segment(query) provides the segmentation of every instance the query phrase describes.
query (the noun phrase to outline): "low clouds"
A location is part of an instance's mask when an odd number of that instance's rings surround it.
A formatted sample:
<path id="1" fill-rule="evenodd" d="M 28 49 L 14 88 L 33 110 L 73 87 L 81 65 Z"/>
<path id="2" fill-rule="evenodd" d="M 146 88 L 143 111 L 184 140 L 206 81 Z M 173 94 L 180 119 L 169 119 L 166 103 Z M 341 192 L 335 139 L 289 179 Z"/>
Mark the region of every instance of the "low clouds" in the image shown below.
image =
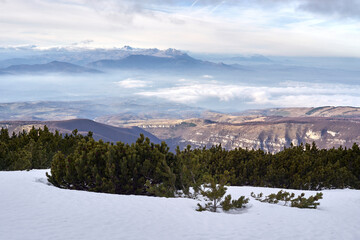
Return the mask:
<path id="1" fill-rule="evenodd" d="M 211 75 L 203 75 L 202 78 L 208 79 L 212 79 L 215 78 Z"/>
<path id="2" fill-rule="evenodd" d="M 129 88 L 127 89 L 136 88 L 143 88 L 148 86 L 149 82 L 145 81 L 139 80 L 128 78 L 127 79 L 117 82 L 115 82 L 115 84 L 123 88 Z"/>
<path id="3" fill-rule="evenodd" d="M 154 91 L 146 91 L 138 93 L 138 95 L 149 97 L 157 97 L 175 102 L 187 104 L 191 103 L 193 104 L 210 99 L 214 99 L 223 103 L 223 104 L 236 102 L 240 105 L 245 105 L 249 107 L 258 105 L 265 106 L 291 107 L 310 106 L 337 105 L 350 105 L 357 106 L 360 101 L 360 87 L 337 84 L 331 84 L 291 83 L 290 82 L 274 87 L 237 85 L 231 84 L 207 83 L 202 83 L 186 84 L 179 86 L 168 88 L 158 89 Z"/>

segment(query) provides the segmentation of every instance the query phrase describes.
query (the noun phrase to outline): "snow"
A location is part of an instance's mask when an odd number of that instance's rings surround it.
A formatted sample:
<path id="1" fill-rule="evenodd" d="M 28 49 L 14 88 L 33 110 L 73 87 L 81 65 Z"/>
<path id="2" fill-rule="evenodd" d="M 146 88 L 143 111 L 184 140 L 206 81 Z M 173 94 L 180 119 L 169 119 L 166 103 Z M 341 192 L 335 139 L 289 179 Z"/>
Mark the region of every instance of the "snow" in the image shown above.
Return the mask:
<path id="1" fill-rule="evenodd" d="M 195 209 L 197 204 L 196 200 L 180 198 L 170 199 L 153 197 L 117 195 L 59 189 L 48 185 L 45 174 L 46 170 L 33 170 L 31 171 L 0 172 L 0 239 L 9 240 L 74 239 L 78 240 L 105 239 L 281 239 L 360 239 L 360 191 L 347 189 L 343 190 L 325 190 L 319 209 L 300 209 L 259 202 L 251 198 L 250 192 L 269 194 L 277 192 L 281 189 L 275 189 L 255 187 L 229 187 L 228 193 L 236 197 L 243 195 L 250 197 L 250 203 L 246 209 L 229 213 L 196 212 Z M 306 191 L 307 195 L 314 195 L 315 191 Z M 304 191 L 287 190 L 298 194 Z"/>

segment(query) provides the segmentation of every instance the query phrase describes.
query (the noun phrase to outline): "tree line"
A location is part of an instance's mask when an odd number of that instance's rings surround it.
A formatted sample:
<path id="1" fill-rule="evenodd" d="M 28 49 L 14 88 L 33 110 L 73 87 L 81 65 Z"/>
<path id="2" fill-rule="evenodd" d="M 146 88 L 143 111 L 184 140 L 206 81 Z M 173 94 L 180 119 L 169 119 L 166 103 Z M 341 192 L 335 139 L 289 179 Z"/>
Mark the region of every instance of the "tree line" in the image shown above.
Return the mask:
<path id="1" fill-rule="evenodd" d="M 356 143 L 350 148 L 318 149 L 315 143 L 289 147 L 275 154 L 265 152 L 261 150 L 253 150 L 239 148 L 232 150 L 226 150 L 219 145 L 208 148 L 191 149 L 191 145 L 184 149 L 177 148 L 175 152 L 171 152 L 165 142 L 158 144 L 151 143 L 149 139 L 141 135 L 137 141 L 130 145 L 119 142 L 115 144 L 96 141 L 92 138 L 91 132 L 86 136 L 79 135 L 75 129 L 72 134 L 63 136 L 57 132 L 51 133 L 46 127 L 42 129 L 35 129 L 10 136 L 6 129 L 2 129 L 0 135 L 0 170 L 20 170 L 38 168 L 51 168 L 51 173 L 47 179 L 56 186 L 63 188 L 121 194 L 135 194 L 172 197 L 178 190 L 190 195 L 190 189 L 197 191 L 208 176 L 219 179 L 226 174 L 228 184 L 235 186 L 255 186 L 285 188 L 308 190 L 318 190 L 326 188 L 351 188 L 360 189 L 360 149 Z"/>
<path id="2" fill-rule="evenodd" d="M 74 151 L 78 142 L 82 139 L 88 140 L 92 139 L 92 133 L 90 132 L 85 136 L 80 135 L 76 129 L 70 134 L 61 135 L 58 131 L 50 132 L 47 126 L 43 126 L 45 127 L 36 129 L 33 127 L 28 131 L 23 130 L 23 131 L 16 134 L 14 131 L 10 137 L 8 129 L 2 128 L 0 131 L 0 170 L 4 171 L 38 169 L 46 169 L 51 167 L 51 163 L 54 156 L 59 151 L 67 155 L 68 155 Z"/>

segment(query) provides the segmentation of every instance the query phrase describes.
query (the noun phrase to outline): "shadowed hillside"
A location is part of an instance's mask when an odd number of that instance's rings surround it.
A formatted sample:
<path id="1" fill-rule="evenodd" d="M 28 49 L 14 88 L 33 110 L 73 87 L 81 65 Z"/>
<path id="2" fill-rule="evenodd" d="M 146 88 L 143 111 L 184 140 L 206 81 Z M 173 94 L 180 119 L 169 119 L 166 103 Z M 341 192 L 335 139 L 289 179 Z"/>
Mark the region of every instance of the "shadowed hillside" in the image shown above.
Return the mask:
<path id="1" fill-rule="evenodd" d="M 47 73 L 101 73 L 100 71 L 84 67 L 69 63 L 65 62 L 55 61 L 54 61 L 44 64 L 34 64 L 32 65 L 30 64 L 12 65 L 6 68 L 0 70 L 6 73 L 21 74 Z"/>
<path id="2" fill-rule="evenodd" d="M 141 133 L 148 137 L 152 142 L 157 143 L 162 142 L 156 137 L 150 133 L 137 127 L 123 128 L 111 126 L 104 124 L 98 123 L 91 120 L 85 119 L 72 119 L 74 120 L 58 121 L 4 121 L 0 122 L 0 127 L 8 128 L 10 133 L 15 132 L 15 133 L 19 132 L 23 130 L 30 130 L 34 125 L 36 129 L 37 128 L 47 125 L 50 131 L 58 130 L 62 134 L 71 133 L 75 129 L 77 129 L 79 134 L 86 135 L 89 131 L 93 132 L 93 138 L 97 140 L 101 139 L 106 142 L 115 142 L 119 141 L 127 143 L 131 143 L 135 142 Z"/>
<path id="3" fill-rule="evenodd" d="M 277 152 L 281 150 L 286 146 L 288 147 L 292 144 L 297 145 L 301 143 L 310 143 L 315 142 L 320 148 L 345 147 L 351 147 L 355 142 L 360 143 L 360 127 L 359 108 L 351 107 L 323 107 L 321 108 L 289 108 L 279 109 L 253 110 L 245 113 L 241 116 L 211 112 L 204 112 L 201 118 L 183 119 L 174 120 L 168 119 L 133 120 L 130 122 L 126 120 L 122 120 L 118 117 L 108 117 L 97 118 L 97 121 L 116 126 L 138 126 L 150 132 L 159 138 L 164 140 L 172 147 L 176 146 L 185 147 L 189 144 L 195 147 L 211 146 L 219 144 L 228 149 L 238 148 L 261 149 L 270 152 Z"/>

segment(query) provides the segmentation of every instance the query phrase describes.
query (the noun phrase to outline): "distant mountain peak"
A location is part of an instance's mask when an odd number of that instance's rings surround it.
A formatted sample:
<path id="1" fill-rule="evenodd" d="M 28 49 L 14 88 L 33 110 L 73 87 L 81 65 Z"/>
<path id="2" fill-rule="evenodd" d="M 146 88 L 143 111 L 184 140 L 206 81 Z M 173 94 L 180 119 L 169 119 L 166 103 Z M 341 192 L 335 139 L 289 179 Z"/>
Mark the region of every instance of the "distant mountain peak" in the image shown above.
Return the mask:
<path id="1" fill-rule="evenodd" d="M 121 48 L 121 50 L 130 51 L 131 51 L 135 49 L 130 46 L 126 45 L 125 46 Z"/>
<path id="2" fill-rule="evenodd" d="M 97 70 L 84 67 L 70 63 L 66 62 L 58 61 L 55 60 L 45 64 L 28 64 L 12 65 L 6 68 L 0 70 L 7 73 L 23 74 L 36 73 L 99 73 L 101 72 Z"/>
<path id="3" fill-rule="evenodd" d="M 173 56 L 184 55 L 184 53 L 179 50 L 173 48 L 169 48 L 167 49 L 163 52 L 167 55 Z"/>
<path id="4" fill-rule="evenodd" d="M 117 50 L 123 51 L 125 53 L 123 53 L 125 57 L 131 55 L 142 55 L 146 56 L 165 57 L 169 58 L 180 56 L 187 55 L 181 51 L 174 48 L 170 48 L 163 50 L 161 50 L 157 48 L 134 48 L 127 45 L 125 45 L 125 46 Z"/>

